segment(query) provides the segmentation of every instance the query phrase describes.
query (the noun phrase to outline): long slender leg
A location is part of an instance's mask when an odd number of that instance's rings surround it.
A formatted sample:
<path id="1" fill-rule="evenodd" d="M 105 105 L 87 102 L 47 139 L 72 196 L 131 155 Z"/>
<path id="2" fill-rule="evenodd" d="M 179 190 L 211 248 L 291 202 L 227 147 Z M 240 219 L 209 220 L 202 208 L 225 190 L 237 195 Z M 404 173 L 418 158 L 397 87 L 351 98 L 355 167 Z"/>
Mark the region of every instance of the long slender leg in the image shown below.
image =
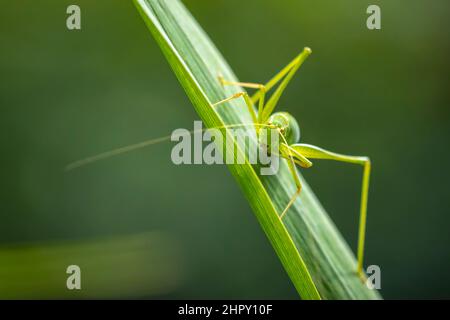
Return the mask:
<path id="1" fill-rule="evenodd" d="M 248 95 L 246 92 L 239 92 L 227 98 L 212 104 L 213 107 L 215 107 L 219 105 L 240 97 L 243 97 L 249 111 L 251 115 L 252 119 L 254 123 L 257 123 L 257 117 L 255 111 Z"/>
<path id="2" fill-rule="evenodd" d="M 306 47 L 302 52 L 278 73 L 264 85 L 255 83 L 243 82 L 236 82 L 225 80 L 220 75 L 219 80 L 223 85 L 237 85 L 248 88 L 259 89 L 250 99 L 252 103 L 256 103 L 259 99 L 258 116 L 258 123 L 265 123 L 275 108 L 278 101 L 290 81 L 305 60 L 312 52 L 310 48 Z M 267 103 L 265 105 L 265 93 L 282 80 L 282 81 Z"/>
<path id="3" fill-rule="evenodd" d="M 302 187 L 298 173 L 295 166 L 295 161 L 293 151 L 287 143 L 286 139 L 283 134 L 279 130 L 279 135 L 283 141 L 280 145 L 280 150 L 279 148 L 280 155 L 288 160 L 288 167 L 294 179 L 297 189 L 295 193 L 292 197 L 283 211 L 280 216 L 280 220 L 285 216 L 289 209 L 294 203 L 297 198 L 300 194 Z M 309 162 L 306 158 L 305 160 Z"/>
<path id="4" fill-rule="evenodd" d="M 360 212 L 359 225 L 358 242 L 357 257 L 358 261 L 357 270 L 358 274 L 362 279 L 363 273 L 363 267 L 364 249 L 367 213 L 367 208 L 371 163 L 369 157 L 357 156 L 351 156 L 334 153 L 312 145 L 304 144 L 293 144 L 291 147 L 307 158 L 312 159 L 322 159 L 333 160 L 350 163 L 362 165 L 364 169 L 363 172 L 361 196 Z"/>
<path id="5" fill-rule="evenodd" d="M 261 98 L 259 100 L 258 110 L 258 114 L 261 114 L 264 107 L 265 101 L 265 97 L 266 89 L 264 85 L 262 84 L 246 82 L 237 82 L 225 80 L 222 76 L 219 76 L 219 81 L 220 81 L 222 85 L 235 85 L 247 88 L 258 89 L 261 94 Z M 253 104 L 256 102 L 252 102 L 248 96 L 249 95 L 245 96 L 246 102 L 249 107 L 249 109 L 251 105 L 252 113 L 254 113 Z M 253 122 L 257 122 L 257 118 L 255 118 Z"/>
<path id="6" fill-rule="evenodd" d="M 305 49 L 290 62 L 280 71 L 268 81 L 265 85 L 266 91 L 268 91 L 278 83 L 292 68 L 298 64 L 298 60 L 301 59 L 302 55 L 303 55 L 305 50 L 309 50 L 310 54 L 311 52 L 312 51 L 308 48 L 303 48 Z M 261 93 L 258 91 L 251 97 L 252 103 L 256 103 L 260 97 Z"/>
<path id="7" fill-rule="evenodd" d="M 297 189 L 295 193 L 292 197 L 280 216 L 280 220 L 281 219 L 285 216 L 289 209 L 294 203 L 298 196 L 300 195 L 302 187 L 298 174 L 298 173 L 293 162 L 291 157 L 288 161 L 288 166 L 291 173 L 294 179 Z"/>
<path id="8" fill-rule="evenodd" d="M 306 47 L 298 57 L 293 61 L 295 61 L 293 65 L 275 91 L 265 105 L 263 111 L 258 116 L 258 121 L 263 124 L 270 116 L 275 108 L 281 96 L 288 84 L 291 80 L 296 72 L 306 59 L 311 53 L 311 49 Z M 275 79 L 278 81 L 280 79 Z"/>
<path id="9" fill-rule="evenodd" d="M 299 165 L 304 168 L 308 168 L 312 166 L 312 162 L 307 159 L 307 158 L 291 147 L 286 144 L 281 144 L 280 147 L 280 155 L 285 158 L 288 159 L 293 158 L 294 163 Z"/>

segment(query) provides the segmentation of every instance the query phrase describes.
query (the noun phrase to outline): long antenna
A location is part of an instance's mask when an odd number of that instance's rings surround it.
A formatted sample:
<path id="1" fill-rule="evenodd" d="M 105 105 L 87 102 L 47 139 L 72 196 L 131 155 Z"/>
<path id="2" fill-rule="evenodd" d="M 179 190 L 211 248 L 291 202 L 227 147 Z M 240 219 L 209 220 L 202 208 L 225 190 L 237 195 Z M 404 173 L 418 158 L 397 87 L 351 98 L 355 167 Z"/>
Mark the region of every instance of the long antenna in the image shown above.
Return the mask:
<path id="1" fill-rule="evenodd" d="M 148 140 L 134 144 L 119 148 L 104 152 L 93 156 L 78 160 L 69 164 L 65 167 L 64 171 L 70 171 L 77 168 L 105 159 L 125 153 L 146 147 L 152 145 L 160 143 L 165 141 L 170 140 L 171 136 L 165 136 L 159 138 Z M 259 124 L 249 123 L 251 124 L 243 124 L 227 125 L 218 127 L 193 130 L 189 131 L 189 135 L 198 132 L 203 132 L 210 129 L 223 129 L 240 127 L 251 126 L 257 126 L 273 128 L 275 127 L 273 125 Z"/>
<path id="2" fill-rule="evenodd" d="M 169 140 L 171 136 L 163 137 L 145 141 L 138 143 L 119 148 L 108 151 L 89 157 L 76 161 L 71 163 L 65 167 L 65 171 L 69 171 L 91 163 L 111 157 L 118 155 L 148 146 Z"/>

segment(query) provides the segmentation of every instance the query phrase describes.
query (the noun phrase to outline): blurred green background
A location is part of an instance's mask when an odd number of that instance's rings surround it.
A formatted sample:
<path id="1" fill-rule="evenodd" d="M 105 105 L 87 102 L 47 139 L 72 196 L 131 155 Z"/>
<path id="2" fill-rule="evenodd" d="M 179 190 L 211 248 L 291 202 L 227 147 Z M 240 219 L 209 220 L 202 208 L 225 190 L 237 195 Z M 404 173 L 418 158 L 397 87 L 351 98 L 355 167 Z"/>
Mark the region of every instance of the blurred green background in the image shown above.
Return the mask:
<path id="1" fill-rule="evenodd" d="M 96 163 L 68 173 L 63 172 L 64 166 L 75 160 L 114 148 L 169 134 L 176 128 L 192 128 L 192 122 L 198 118 L 131 1 L 82 0 L 72 1 L 0 1 L 0 123 L 1 127 L 0 278 L 0 297 L 28 296 L 26 287 L 17 286 L 20 277 L 39 278 L 42 272 L 62 272 L 60 292 L 64 292 L 66 259 L 55 259 L 43 251 L 34 259 L 25 259 L 28 270 L 16 272 L 25 262 L 6 253 L 13 247 L 26 252 L 27 248 L 114 239 L 107 247 L 118 254 L 128 247 L 118 245 L 122 239 L 144 234 L 164 234 L 165 241 L 159 241 L 158 250 L 177 253 L 167 257 L 138 249 L 134 259 L 107 263 L 91 271 L 100 274 L 107 269 L 111 280 L 110 288 L 92 295 L 99 297 L 220 298 L 297 298 L 296 292 L 243 196 L 225 166 L 174 166 L 170 160 L 171 143 L 162 144 Z M 185 0 L 185 4 L 214 41 L 241 80 L 259 82 L 266 81 L 307 45 L 313 49 L 313 53 L 288 88 L 280 103 L 280 108 L 292 113 L 301 124 L 303 141 L 345 153 L 370 156 L 373 162 L 366 249 L 366 264 L 379 264 L 382 272 L 382 294 L 384 298 L 450 298 L 449 205 L 448 186 L 450 179 L 449 124 L 449 26 L 450 6 L 448 0 L 422 1 L 359 1 L 229 0 L 203 1 Z M 313 168 L 302 172 L 353 249 L 356 245 L 361 169 L 337 163 L 316 162 Z M 82 31 L 69 31 L 66 27 L 66 7 L 77 3 L 82 9 Z M 382 30 L 370 32 L 366 27 L 366 9 L 369 4 L 379 4 L 382 15 Z M 128 288 L 126 295 L 115 287 L 118 274 L 141 277 L 150 286 Z M 174 267 L 156 288 L 145 275 L 166 267 Z M 42 284 L 36 297 L 61 296 Z M 33 268 L 42 261 L 62 265 L 55 269 Z M 78 250 L 74 256 L 89 260 L 97 256 Z M 167 283 L 168 290 L 153 290 Z M 64 249 L 58 246 L 57 254 L 64 256 Z M 89 292 L 87 279 L 82 288 Z"/>

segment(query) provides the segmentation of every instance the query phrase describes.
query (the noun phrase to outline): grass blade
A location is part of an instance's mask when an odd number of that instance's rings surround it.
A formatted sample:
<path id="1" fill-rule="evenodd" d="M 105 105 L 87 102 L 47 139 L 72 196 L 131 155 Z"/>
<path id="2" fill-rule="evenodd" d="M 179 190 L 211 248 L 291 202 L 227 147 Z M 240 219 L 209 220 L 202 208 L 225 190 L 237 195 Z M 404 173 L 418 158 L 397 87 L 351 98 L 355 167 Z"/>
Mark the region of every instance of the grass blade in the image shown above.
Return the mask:
<path id="1" fill-rule="evenodd" d="M 248 163 L 241 165 L 228 165 L 229 169 L 244 193 L 260 223 L 302 299 L 376 299 L 380 297 L 377 291 L 368 289 L 356 276 L 356 261 L 353 254 L 309 187 L 302 178 L 304 187 L 300 198 L 281 222 L 278 216 L 296 190 L 284 159 L 278 174 L 273 176 L 258 176 L 257 168 Z M 235 100 L 230 102 L 231 106 L 214 109 L 210 105 L 243 89 L 231 86 L 223 88 L 217 80 L 219 74 L 230 80 L 237 80 L 227 63 L 192 16 L 178 0 L 134 0 L 137 8 L 199 115 L 207 127 L 220 127 L 228 124 L 251 123 L 251 117 L 243 101 Z M 238 145 L 238 153 L 242 151 Z"/>

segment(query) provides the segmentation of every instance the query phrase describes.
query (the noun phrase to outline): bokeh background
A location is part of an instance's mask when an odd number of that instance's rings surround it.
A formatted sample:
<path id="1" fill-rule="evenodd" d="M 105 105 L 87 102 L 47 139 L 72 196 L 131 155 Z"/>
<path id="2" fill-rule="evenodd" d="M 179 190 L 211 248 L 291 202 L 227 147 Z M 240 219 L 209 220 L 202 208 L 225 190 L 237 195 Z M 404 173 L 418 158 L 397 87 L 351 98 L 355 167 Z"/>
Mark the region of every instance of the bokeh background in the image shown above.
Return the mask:
<path id="1" fill-rule="evenodd" d="M 0 297 L 255 298 L 297 298 L 297 294 L 226 166 L 174 166 L 170 160 L 171 143 L 135 151 L 66 173 L 62 169 L 72 161 L 107 150 L 171 133 L 174 128 L 191 128 L 197 116 L 131 1 L 82 0 L 66 1 L 0 1 L 0 111 L 1 143 L 0 173 Z M 373 162 L 366 249 L 366 264 L 378 264 L 382 271 L 382 294 L 384 298 L 450 298 L 450 256 L 449 137 L 449 26 L 450 6 L 447 0 L 423 1 L 357 1 L 231 0 L 183 1 L 220 49 L 241 80 L 259 82 L 266 81 L 307 45 L 314 50 L 280 101 L 280 108 L 292 113 L 301 124 L 303 141 L 345 153 L 370 156 Z M 356 245 L 361 169 L 337 163 L 318 163 L 304 175 L 353 249 Z M 78 263 L 82 270 L 82 291 L 73 293 L 65 289 L 65 266 Z M 82 11 L 82 31 L 68 31 L 65 26 L 67 5 L 78 4 Z M 367 5 L 379 4 L 382 14 L 382 30 L 372 32 L 366 28 Z"/>

